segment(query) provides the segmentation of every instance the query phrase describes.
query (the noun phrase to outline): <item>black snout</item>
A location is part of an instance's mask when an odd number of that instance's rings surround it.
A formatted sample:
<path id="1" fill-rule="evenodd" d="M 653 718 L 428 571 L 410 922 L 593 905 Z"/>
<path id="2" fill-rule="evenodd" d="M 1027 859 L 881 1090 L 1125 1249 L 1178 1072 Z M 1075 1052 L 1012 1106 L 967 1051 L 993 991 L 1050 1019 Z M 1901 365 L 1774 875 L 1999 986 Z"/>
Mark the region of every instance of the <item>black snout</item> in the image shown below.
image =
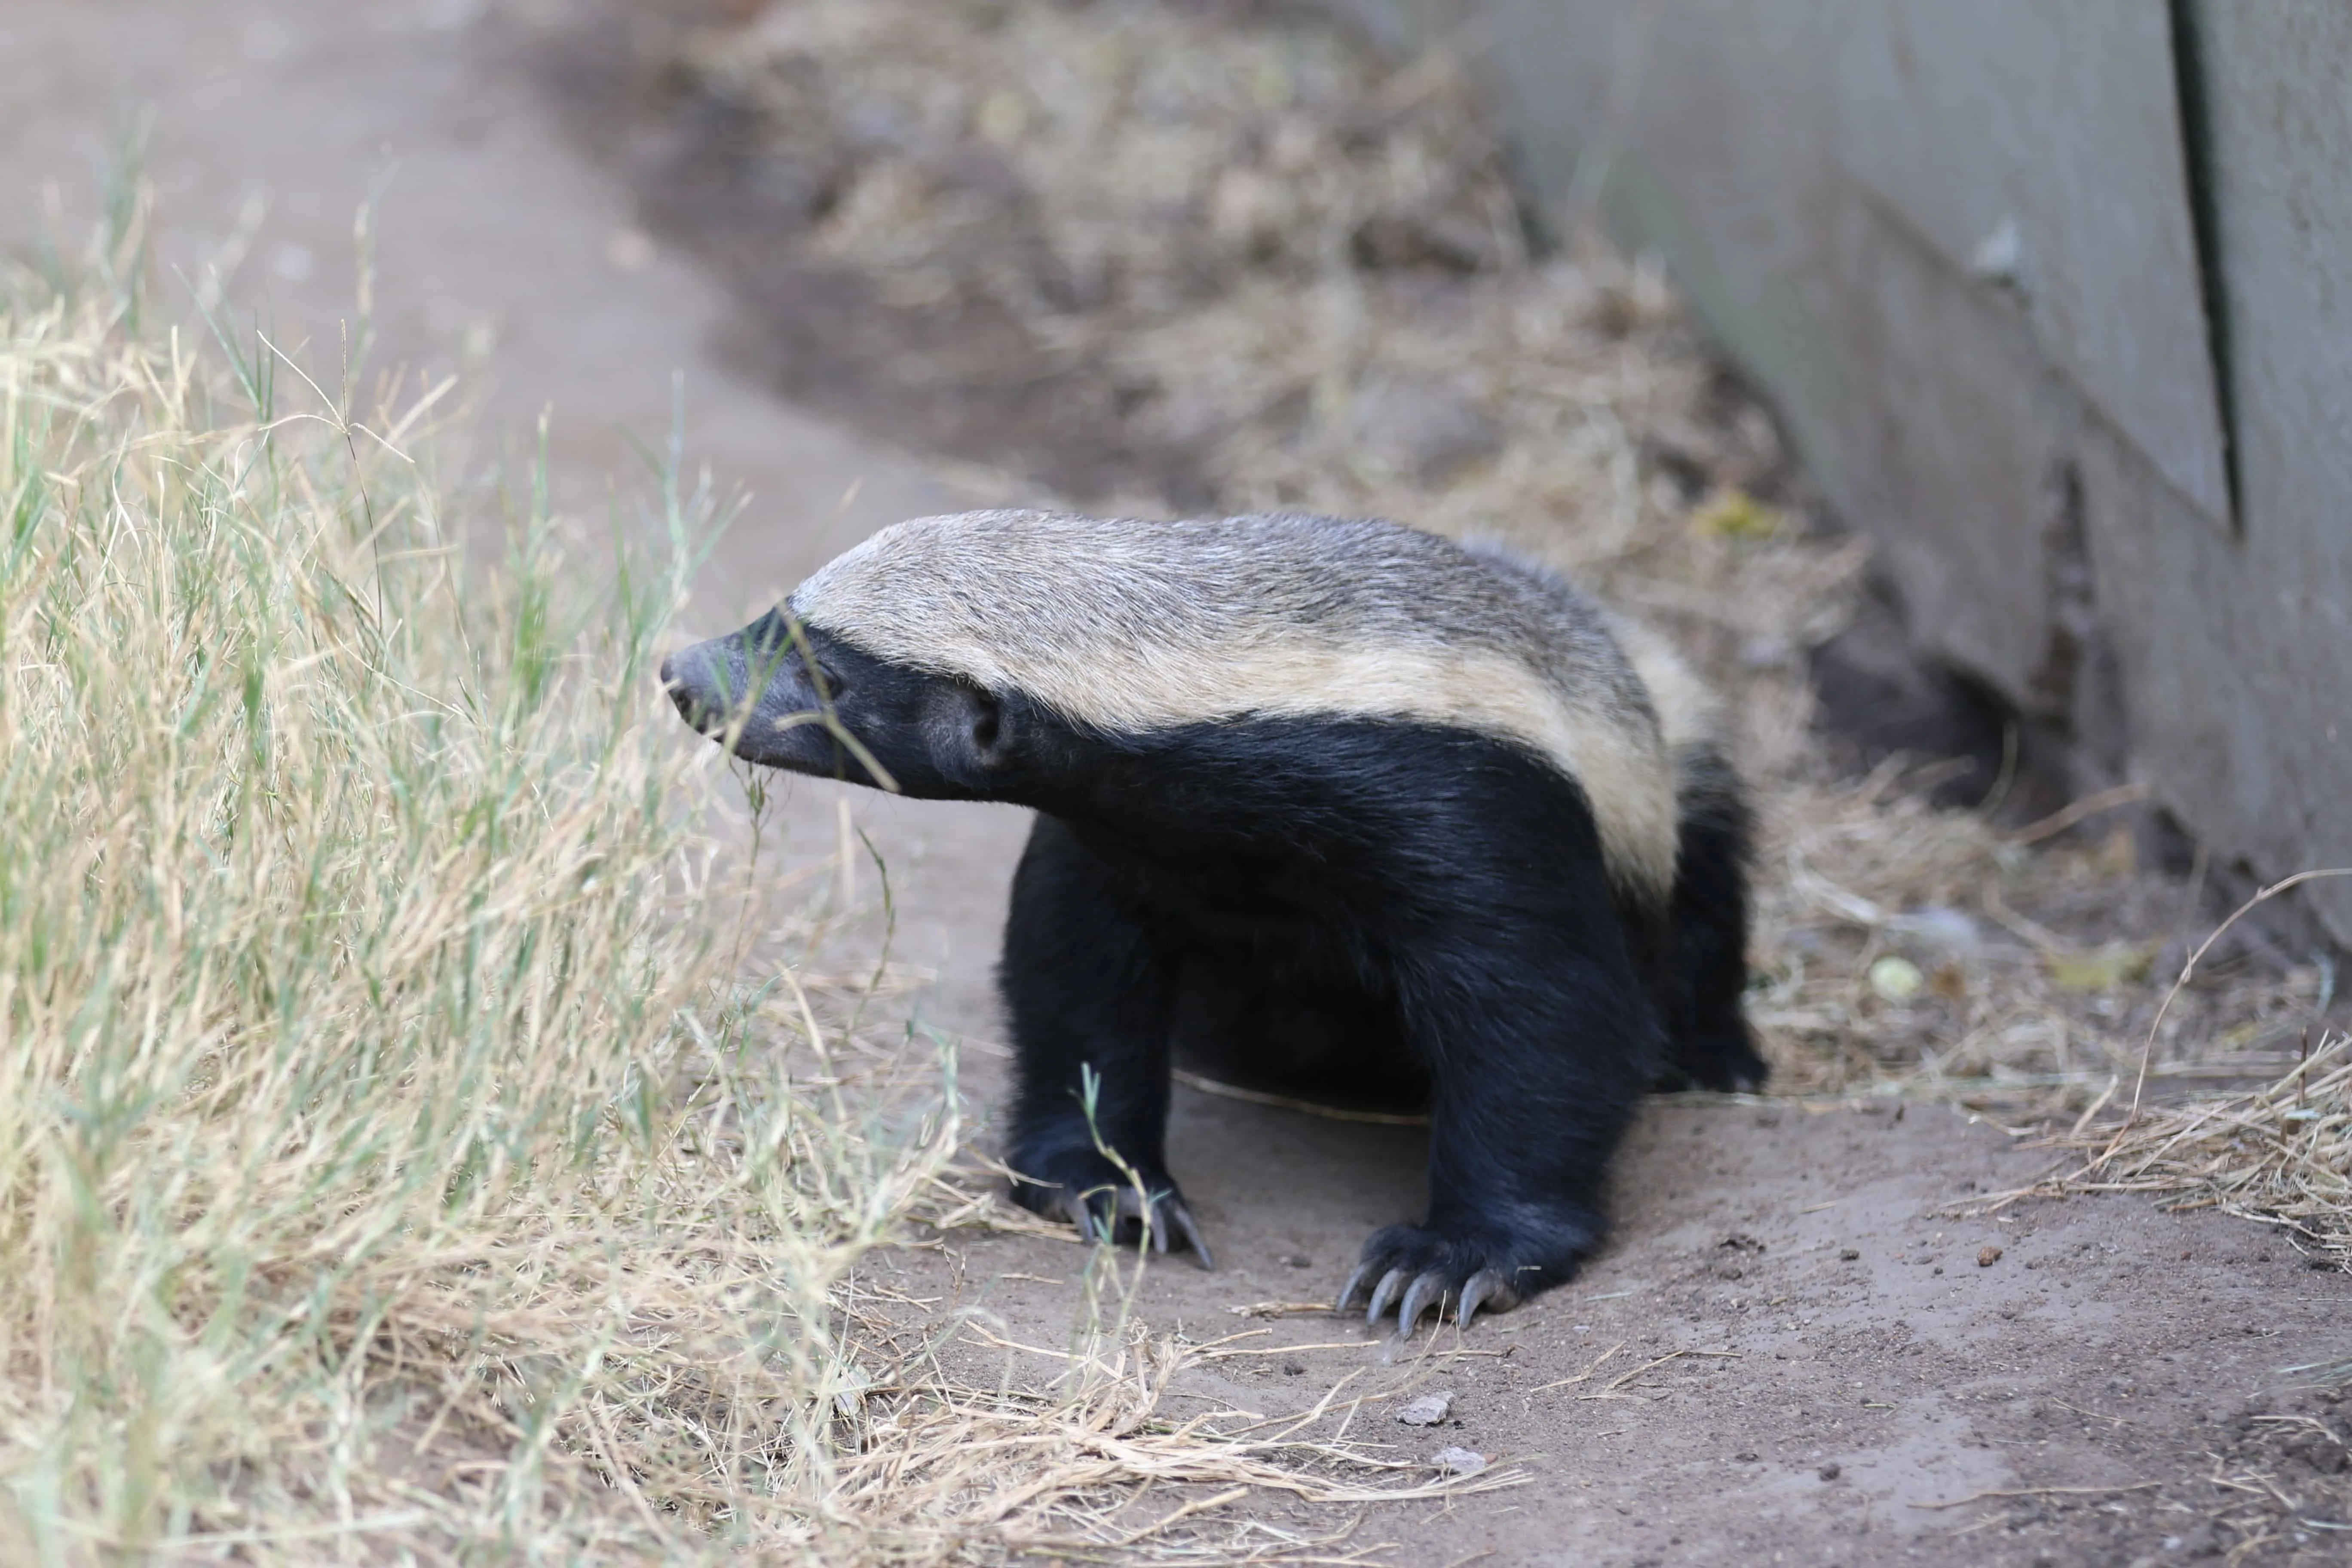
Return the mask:
<path id="1" fill-rule="evenodd" d="M 699 731 L 712 735 L 722 730 L 745 703 L 748 670 L 739 634 L 694 645 L 665 658 L 659 669 L 661 682 L 686 721 Z"/>
<path id="2" fill-rule="evenodd" d="M 818 720 L 828 705 L 817 689 L 815 637 L 807 636 L 804 647 L 780 614 L 772 613 L 736 632 L 681 649 L 662 661 L 660 679 L 685 721 L 700 733 L 725 742 L 731 734 L 733 754 L 748 762 L 794 771 L 832 775 L 841 772 L 842 758 L 827 723 Z"/>

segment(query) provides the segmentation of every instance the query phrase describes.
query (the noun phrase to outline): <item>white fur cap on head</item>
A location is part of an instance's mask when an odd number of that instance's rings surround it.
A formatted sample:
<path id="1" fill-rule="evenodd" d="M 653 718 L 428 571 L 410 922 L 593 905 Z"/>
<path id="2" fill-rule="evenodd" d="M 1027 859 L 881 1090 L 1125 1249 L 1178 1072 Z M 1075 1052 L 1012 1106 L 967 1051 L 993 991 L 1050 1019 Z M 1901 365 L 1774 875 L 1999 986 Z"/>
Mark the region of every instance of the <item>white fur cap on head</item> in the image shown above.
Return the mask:
<path id="1" fill-rule="evenodd" d="M 1513 741 L 1546 758 L 1580 784 L 1591 803 L 1612 877 L 1628 889 L 1660 898 L 1672 886 L 1677 835 L 1673 771 L 1645 687 L 1592 605 L 1546 573 L 1395 524 L 1283 514 L 1164 522 L 1095 519 L 1040 511 L 982 511 L 914 520 L 885 529 L 823 567 L 791 595 L 791 614 L 873 656 L 998 691 L 1019 690 L 1073 722 L 1136 734 L 1244 716 L 1396 718 L 1467 729 Z"/>

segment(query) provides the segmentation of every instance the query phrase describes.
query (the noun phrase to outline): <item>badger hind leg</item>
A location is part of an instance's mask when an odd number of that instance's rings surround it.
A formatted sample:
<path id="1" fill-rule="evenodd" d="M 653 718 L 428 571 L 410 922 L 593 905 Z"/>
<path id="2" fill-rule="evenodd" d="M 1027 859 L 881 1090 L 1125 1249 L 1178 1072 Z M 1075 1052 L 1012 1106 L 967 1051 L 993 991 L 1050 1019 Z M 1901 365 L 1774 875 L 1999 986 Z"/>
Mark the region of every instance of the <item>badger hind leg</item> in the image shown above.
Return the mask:
<path id="1" fill-rule="evenodd" d="M 1680 839 L 1670 916 L 1667 1057 L 1659 1089 L 1750 1089 L 1760 1086 L 1769 1073 L 1742 1010 L 1749 927 L 1748 873 L 1753 831 L 1753 815 L 1728 764 L 1711 751 L 1702 750 L 1683 759 L 1679 789 Z"/>

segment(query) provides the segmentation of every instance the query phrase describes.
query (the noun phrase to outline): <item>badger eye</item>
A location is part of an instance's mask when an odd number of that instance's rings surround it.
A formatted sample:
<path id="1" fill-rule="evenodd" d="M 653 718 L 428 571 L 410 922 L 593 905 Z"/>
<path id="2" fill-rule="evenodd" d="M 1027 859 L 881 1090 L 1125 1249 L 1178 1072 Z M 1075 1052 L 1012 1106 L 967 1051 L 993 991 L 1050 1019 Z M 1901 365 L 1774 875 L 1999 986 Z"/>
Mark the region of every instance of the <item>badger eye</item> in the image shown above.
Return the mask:
<path id="1" fill-rule="evenodd" d="M 999 738 L 1001 727 L 1001 711 L 996 700 L 987 692 L 974 693 L 971 732 L 975 747 L 983 752 L 993 749 Z"/>

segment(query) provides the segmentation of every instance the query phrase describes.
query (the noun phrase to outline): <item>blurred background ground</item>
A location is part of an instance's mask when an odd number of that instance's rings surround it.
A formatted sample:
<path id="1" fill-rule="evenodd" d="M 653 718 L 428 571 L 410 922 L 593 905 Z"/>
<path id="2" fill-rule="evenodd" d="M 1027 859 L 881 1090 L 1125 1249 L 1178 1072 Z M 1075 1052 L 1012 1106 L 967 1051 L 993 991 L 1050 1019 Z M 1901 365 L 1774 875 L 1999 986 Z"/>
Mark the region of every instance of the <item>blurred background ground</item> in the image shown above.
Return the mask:
<path id="1" fill-rule="evenodd" d="M 544 409 L 562 504 L 587 515 L 624 503 L 683 398 L 687 460 L 749 501 L 698 585 L 694 629 L 734 625 L 844 544 L 897 517 L 983 500 L 1057 498 L 1138 513 L 1278 505 L 1387 514 L 1538 552 L 1673 630 L 1729 691 L 1767 815 L 1754 1010 L 1790 1104 L 1661 1103 L 1625 1160 L 1622 1239 L 1579 1285 L 1460 1342 L 1461 1360 L 1391 1367 L 1357 1330 L 1310 1314 L 1235 1319 L 1233 1309 L 1328 1295 L 1365 1229 L 1411 1210 L 1418 1137 L 1181 1092 L 1172 1155 L 1228 1267 L 1150 1270 L 1137 1310 L 1196 1340 L 1264 1327 L 1262 1344 L 1345 1346 L 1217 1363 L 1183 1394 L 1281 1415 L 1330 1390 L 1451 1386 L 1460 1405 L 1447 1440 L 1525 1465 L 1523 1489 L 1372 1511 L 1351 1542 L 1403 1542 L 1400 1561 L 2095 1561 L 2235 1552 L 2244 1561 L 2330 1560 L 2347 1511 L 2343 1410 L 2309 1385 L 2344 1350 L 2339 1209 L 2217 1179 L 2246 1163 L 2231 1142 L 2133 1180 L 2273 1222 L 2162 1215 L 2138 1194 L 1992 1205 L 2079 1160 L 2001 1130 L 2093 1131 L 2127 1099 L 2149 1038 L 2151 1102 L 2283 1078 L 2328 1029 L 2333 969 L 2247 929 L 2210 957 L 2150 1033 L 2180 961 L 2218 919 L 2201 862 L 2120 800 L 2069 830 L 1996 716 L 1885 652 L 1860 550 L 1818 518 L 1762 412 L 1706 357 L 1659 277 L 1576 237 L 1529 234 L 1475 105 L 1442 62 L 1398 68 L 1297 6 L 828 0 L 621 5 L 14 3 L 0 12 L 0 238 L 18 251 L 68 245 L 104 201 L 109 161 L 143 138 L 163 262 L 331 364 L 360 287 L 353 216 L 365 206 L 378 370 L 465 374 L 478 451 L 526 450 Z M 879 1048 L 914 1023 L 965 1046 L 965 1088 L 985 1106 L 1003 1059 L 986 985 L 1020 816 L 795 788 L 781 816 L 785 866 L 823 866 L 854 820 L 889 869 L 896 968 L 864 1026 Z M 1006 1340 L 1058 1344 L 1074 1309 L 1075 1248 L 1005 1224 L 875 1260 L 876 1311 L 923 1321 L 976 1300 Z M 833 867 L 831 953 L 869 961 L 883 923 L 876 879 Z M 1294 1534 L 1345 1526 L 1326 1509 L 1293 1517 L 1259 1500 L 1224 1506 Z M 1410 1458 L 1440 1444 L 1371 1405 L 1361 1414 Z M 2280 1178 L 2297 1193 L 2342 1163 L 2336 1142 Z"/>

